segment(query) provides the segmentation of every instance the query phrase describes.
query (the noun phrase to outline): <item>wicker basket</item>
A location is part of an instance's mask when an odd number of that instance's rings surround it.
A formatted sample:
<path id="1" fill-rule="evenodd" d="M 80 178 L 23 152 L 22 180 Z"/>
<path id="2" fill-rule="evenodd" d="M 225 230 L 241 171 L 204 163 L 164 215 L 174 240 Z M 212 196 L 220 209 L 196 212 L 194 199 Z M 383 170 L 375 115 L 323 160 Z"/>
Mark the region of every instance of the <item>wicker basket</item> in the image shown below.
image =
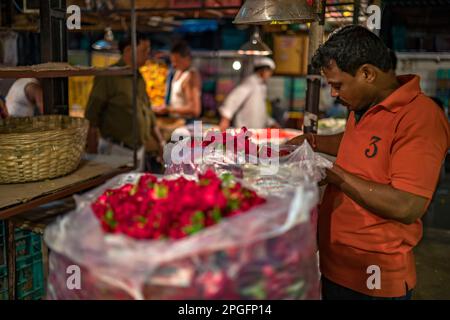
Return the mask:
<path id="1" fill-rule="evenodd" d="M 0 120 L 0 184 L 29 182 L 55 178 L 73 172 L 78 166 L 85 147 L 89 123 L 87 119 L 56 115 L 16 118 L 11 118 L 4 120 Z"/>

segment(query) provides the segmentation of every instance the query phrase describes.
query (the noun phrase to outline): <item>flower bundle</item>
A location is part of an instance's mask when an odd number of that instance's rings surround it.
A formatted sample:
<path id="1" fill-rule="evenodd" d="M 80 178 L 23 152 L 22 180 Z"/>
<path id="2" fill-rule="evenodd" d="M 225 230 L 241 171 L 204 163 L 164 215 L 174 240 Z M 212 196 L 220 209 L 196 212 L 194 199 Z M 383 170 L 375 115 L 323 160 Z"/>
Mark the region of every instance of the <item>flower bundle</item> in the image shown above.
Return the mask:
<path id="1" fill-rule="evenodd" d="M 222 219 L 241 214 L 266 201 L 253 191 L 244 187 L 239 183 L 233 183 L 229 174 L 220 179 L 214 172 L 208 170 L 195 181 L 180 177 L 175 180 L 164 180 L 158 181 L 155 176 L 148 174 L 143 175 L 136 184 L 126 184 L 119 188 L 106 190 L 91 206 L 94 213 L 100 221 L 104 231 L 110 233 L 121 233 L 137 239 L 179 239 L 196 233 L 208 227 L 219 223 Z"/>

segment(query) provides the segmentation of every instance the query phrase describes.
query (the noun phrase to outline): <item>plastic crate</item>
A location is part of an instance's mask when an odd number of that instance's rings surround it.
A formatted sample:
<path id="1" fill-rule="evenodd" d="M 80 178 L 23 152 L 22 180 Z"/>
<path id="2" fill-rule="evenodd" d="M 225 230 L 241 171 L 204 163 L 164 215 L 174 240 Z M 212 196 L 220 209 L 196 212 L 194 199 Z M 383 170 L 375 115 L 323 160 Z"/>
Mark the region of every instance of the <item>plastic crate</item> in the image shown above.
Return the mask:
<path id="1" fill-rule="evenodd" d="M 19 229 L 15 229 L 16 249 L 16 298 L 22 300 L 37 300 L 42 298 L 45 293 L 45 288 L 43 266 L 41 245 L 42 246 L 42 236 L 29 231 Z M 0 221 L 0 300 L 8 300 L 8 271 L 6 255 L 6 251 L 7 243 L 5 237 L 6 233 L 5 231 L 6 225 L 4 221 Z"/>
<path id="2" fill-rule="evenodd" d="M 17 292 L 16 295 L 19 300 L 31 300 L 40 299 L 45 295 L 44 280 L 42 260 L 42 256 L 41 252 L 36 254 L 23 258 L 17 261 L 16 266 L 16 288 Z"/>
<path id="3" fill-rule="evenodd" d="M 8 298 L 8 280 L 7 267 L 5 266 L 0 266 L 0 300 L 7 300 Z"/>
<path id="4" fill-rule="evenodd" d="M 6 264 L 6 241 L 5 236 L 6 234 L 5 229 L 5 225 L 4 221 L 0 221 L 0 267 L 5 266 Z"/>

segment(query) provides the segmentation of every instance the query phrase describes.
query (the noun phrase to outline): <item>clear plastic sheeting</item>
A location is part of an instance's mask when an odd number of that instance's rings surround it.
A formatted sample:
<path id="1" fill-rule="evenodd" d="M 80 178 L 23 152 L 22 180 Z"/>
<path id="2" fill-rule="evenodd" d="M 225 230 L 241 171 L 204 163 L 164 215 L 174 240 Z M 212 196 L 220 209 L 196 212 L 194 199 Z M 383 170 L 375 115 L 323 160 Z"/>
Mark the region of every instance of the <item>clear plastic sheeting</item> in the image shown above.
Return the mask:
<path id="1" fill-rule="evenodd" d="M 105 234 L 91 209 L 91 203 L 106 190 L 137 181 L 141 175 L 130 174 L 117 177 L 95 190 L 77 198 L 77 209 L 46 228 L 44 238 L 51 251 L 48 290 L 48 299 L 319 299 L 319 282 L 316 253 L 315 225 L 311 221 L 311 212 L 315 210 L 318 200 L 317 184 L 299 183 L 294 191 L 287 194 L 284 198 L 268 197 L 265 204 L 257 207 L 244 214 L 230 218 L 189 237 L 178 240 L 136 240 L 123 235 Z M 75 271 L 80 270 L 78 279 Z"/>
<path id="2" fill-rule="evenodd" d="M 245 161 L 243 154 L 238 154 L 237 161 L 234 161 L 233 156 L 225 151 L 220 149 L 211 149 L 203 151 L 199 150 L 195 156 L 202 156 L 201 161 L 192 161 L 192 154 L 184 154 L 181 163 L 175 163 L 171 162 L 171 153 L 177 145 L 175 144 L 169 145 L 165 150 L 166 170 L 166 174 L 175 176 L 180 175 L 192 175 L 203 172 L 208 169 L 213 169 L 217 174 L 231 173 L 237 177 L 245 184 L 256 191 L 263 196 L 274 196 L 283 197 L 294 190 L 296 186 L 306 183 L 318 183 L 327 176 L 325 170 L 332 167 L 332 162 L 320 155 L 314 152 L 307 140 L 300 146 L 285 145 L 277 147 L 278 151 L 288 151 L 288 155 L 279 157 L 276 162 L 272 163 L 265 161 L 259 163 Z M 182 150 L 182 146 L 190 146 L 190 139 L 184 139 L 178 143 L 178 150 Z M 260 154 L 267 154 L 265 149 L 271 145 L 259 145 Z"/>

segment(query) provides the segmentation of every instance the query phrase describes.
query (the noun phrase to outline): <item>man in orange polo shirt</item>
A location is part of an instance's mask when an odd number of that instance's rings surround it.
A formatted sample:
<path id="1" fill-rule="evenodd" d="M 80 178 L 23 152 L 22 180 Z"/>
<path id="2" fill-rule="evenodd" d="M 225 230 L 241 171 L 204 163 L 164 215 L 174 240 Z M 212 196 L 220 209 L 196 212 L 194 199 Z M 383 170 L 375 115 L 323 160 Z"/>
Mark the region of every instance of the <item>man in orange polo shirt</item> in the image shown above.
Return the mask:
<path id="1" fill-rule="evenodd" d="M 332 169 L 327 172 L 328 185 L 320 208 L 318 228 L 320 267 L 322 275 L 322 298 L 327 299 L 410 299 L 412 290 L 417 285 L 413 249 L 422 237 L 421 217 L 426 211 L 436 187 L 441 166 L 450 144 L 450 133 L 449 124 L 444 114 L 435 103 L 421 92 L 418 76 L 410 75 L 396 77 L 393 71 L 388 49 L 376 35 L 363 27 L 351 25 L 338 30 L 317 51 L 312 60 L 313 66 L 321 69 L 331 87 L 331 95 L 341 101 L 350 111 L 345 133 L 331 136 L 304 135 L 291 140 L 290 144 L 301 144 L 306 138 L 316 151 L 338 156 Z"/>

